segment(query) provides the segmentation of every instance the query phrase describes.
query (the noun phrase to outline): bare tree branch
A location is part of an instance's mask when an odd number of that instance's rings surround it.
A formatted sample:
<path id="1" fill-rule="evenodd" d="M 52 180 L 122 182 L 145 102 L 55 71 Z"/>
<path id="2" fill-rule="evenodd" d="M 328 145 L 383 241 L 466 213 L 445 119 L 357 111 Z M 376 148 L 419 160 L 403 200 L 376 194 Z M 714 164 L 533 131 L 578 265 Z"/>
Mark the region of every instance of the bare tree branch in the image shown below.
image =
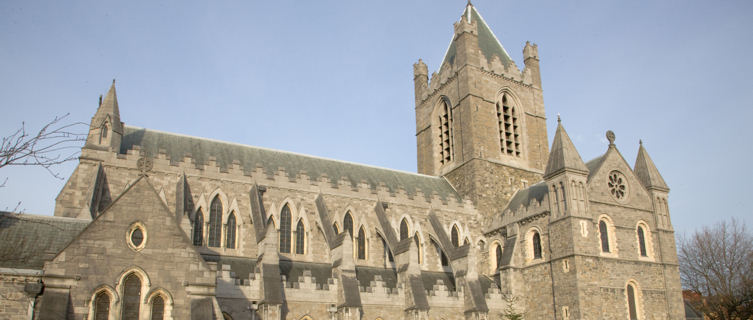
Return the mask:
<path id="1" fill-rule="evenodd" d="M 691 301 L 696 309 L 703 311 L 710 319 L 753 319 L 753 235 L 746 228 L 745 224 L 735 219 L 719 223 L 712 227 L 706 227 L 695 232 L 690 237 L 683 236 L 679 238 L 679 247 L 678 254 L 681 276 L 684 287 L 695 292 L 697 299 Z"/>
<path id="2" fill-rule="evenodd" d="M 85 130 L 75 131 L 80 127 L 87 128 L 86 124 L 81 122 L 63 123 L 63 120 L 70 115 L 66 114 L 55 118 L 42 127 L 38 132 L 28 132 L 23 121 L 21 127 L 9 135 L 3 137 L 0 146 L 0 168 L 8 166 L 39 166 L 45 168 L 54 178 L 63 179 L 57 172 L 52 170 L 53 166 L 69 161 L 77 159 L 81 146 L 81 142 L 86 140 Z M 0 186 L 4 187 L 7 181 L 6 178 Z"/>

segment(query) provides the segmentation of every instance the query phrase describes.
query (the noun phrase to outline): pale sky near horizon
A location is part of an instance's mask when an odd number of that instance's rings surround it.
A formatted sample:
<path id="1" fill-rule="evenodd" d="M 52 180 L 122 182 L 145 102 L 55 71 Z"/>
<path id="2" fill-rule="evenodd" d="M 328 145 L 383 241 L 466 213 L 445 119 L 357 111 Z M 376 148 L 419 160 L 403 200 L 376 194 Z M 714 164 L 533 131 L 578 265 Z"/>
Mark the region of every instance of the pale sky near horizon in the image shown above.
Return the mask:
<path id="1" fill-rule="evenodd" d="M 216 2 L 180 1 L 11 1 L 0 1 L 0 136 L 13 132 L 23 120 L 34 130 L 56 116 L 70 113 L 69 120 L 88 123 L 96 110 L 98 98 L 116 77 L 121 120 L 130 125 L 416 172 L 415 124 L 412 65 L 421 57 L 433 72 L 439 66 L 466 1 L 238 1 Z M 753 137 L 753 60 L 746 55 L 753 51 L 753 1 L 488 1 L 472 2 L 522 70 L 522 49 L 527 39 L 538 44 L 550 143 L 560 114 L 565 127 L 585 162 L 606 152 L 605 130 L 614 130 L 618 149 L 632 167 L 640 138 L 646 148 L 671 189 L 669 202 L 674 229 L 682 233 L 735 216 L 753 226 L 745 181 L 753 181 L 753 148 L 748 140 Z M 0 169 L 0 179 L 8 178 L 7 186 L 0 189 L 0 210 L 13 209 L 20 200 L 23 212 L 53 215 L 55 198 L 65 182 L 52 177 L 40 167 L 7 167 Z M 73 161 L 54 169 L 67 178 L 75 167 Z"/>

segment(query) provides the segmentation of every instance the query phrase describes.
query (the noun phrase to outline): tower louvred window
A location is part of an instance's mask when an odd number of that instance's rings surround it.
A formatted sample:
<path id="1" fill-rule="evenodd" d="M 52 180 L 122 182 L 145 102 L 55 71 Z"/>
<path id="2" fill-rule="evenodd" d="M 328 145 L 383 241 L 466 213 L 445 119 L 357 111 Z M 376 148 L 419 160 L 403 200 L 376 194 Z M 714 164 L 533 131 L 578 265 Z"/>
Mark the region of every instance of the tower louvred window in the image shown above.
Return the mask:
<path id="1" fill-rule="evenodd" d="M 501 101 L 496 104 L 498 120 L 501 151 L 503 155 L 510 155 L 518 157 L 521 155 L 521 143 L 522 139 L 521 134 L 521 122 L 518 116 L 515 106 L 512 106 L 507 96 L 508 95 L 503 95 Z"/>
<path id="2" fill-rule="evenodd" d="M 452 160 L 453 149 L 452 128 L 452 115 L 450 107 L 447 102 L 448 101 L 443 100 L 440 106 L 438 123 L 440 123 L 438 127 L 439 131 L 438 135 L 440 152 L 440 164 L 444 165 Z"/>

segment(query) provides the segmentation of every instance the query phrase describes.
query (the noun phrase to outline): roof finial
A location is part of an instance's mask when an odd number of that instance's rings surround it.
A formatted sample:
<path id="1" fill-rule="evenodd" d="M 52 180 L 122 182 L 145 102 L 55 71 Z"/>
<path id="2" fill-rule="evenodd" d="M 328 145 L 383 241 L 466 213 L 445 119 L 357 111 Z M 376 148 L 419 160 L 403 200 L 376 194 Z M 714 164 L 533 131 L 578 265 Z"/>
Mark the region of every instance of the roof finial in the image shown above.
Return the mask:
<path id="1" fill-rule="evenodd" d="M 609 129 L 606 133 L 606 137 L 609 142 L 609 147 L 614 146 L 615 136 L 614 132 L 610 130 Z"/>
<path id="2" fill-rule="evenodd" d="M 103 105 L 102 104 L 103 97 L 101 93 L 99 96 L 99 106 Z"/>
<path id="3" fill-rule="evenodd" d="M 557 120 L 558 124 L 561 123 L 561 117 L 559 113 L 557 113 Z"/>
<path id="4" fill-rule="evenodd" d="M 639 145 L 642 146 L 642 139 L 639 139 Z"/>
<path id="5" fill-rule="evenodd" d="M 472 6 L 471 0 L 468 0 L 467 3 L 468 6 Z"/>
<path id="6" fill-rule="evenodd" d="M 112 84 L 114 85 L 116 81 L 115 77 L 114 79 L 113 77 Z"/>

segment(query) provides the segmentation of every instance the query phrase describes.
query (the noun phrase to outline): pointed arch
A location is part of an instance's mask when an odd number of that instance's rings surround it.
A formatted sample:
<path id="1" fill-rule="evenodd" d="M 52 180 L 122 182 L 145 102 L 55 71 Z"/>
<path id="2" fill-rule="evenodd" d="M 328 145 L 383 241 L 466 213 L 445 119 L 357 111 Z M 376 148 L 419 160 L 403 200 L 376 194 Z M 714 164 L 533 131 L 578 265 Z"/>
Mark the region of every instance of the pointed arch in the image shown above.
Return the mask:
<path id="1" fill-rule="evenodd" d="M 291 253 L 291 213 L 290 208 L 288 203 L 285 203 L 282 208 L 280 214 L 279 240 L 279 249 L 281 253 Z"/>
<path id="2" fill-rule="evenodd" d="M 654 252 L 653 247 L 651 231 L 647 223 L 640 219 L 636 225 L 636 238 L 638 253 L 640 259 L 649 260 L 653 259 Z"/>
<path id="3" fill-rule="evenodd" d="M 496 267 L 495 270 L 497 270 L 501 267 L 502 263 L 502 246 L 498 243 L 497 243 L 494 250 L 495 250 L 495 263 Z"/>
<path id="4" fill-rule="evenodd" d="M 351 212 L 352 211 L 347 211 L 343 219 L 343 232 L 348 232 L 352 240 L 353 236 L 353 232 L 354 234 L 353 225 L 353 218 Z"/>
<path id="5" fill-rule="evenodd" d="M 417 250 L 417 260 L 419 265 L 423 264 L 423 259 L 422 244 L 421 246 L 422 241 L 419 236 L 419 232 L 416 232 L 413 237 Z"/>
<path id="6" fill-rule="evenodd" d="M 642 293 L 638 284 L 635 280 L 631 279 L 626 282 L 625 288 L 625 292 L 626 306 L 628 315 L 628 319 L 633 320 L 641 320 L 644 318 L 643 315 Z"/>
<path id="7" fill-rule="evenodd" d="M 119 301 L 116 291 L 108 285 L 102 285 L 94 290 L 90 300 L 89 313 L 88 320 L 104 320 L 116 318 L 116 305 Z"/>
<path id="8" fill-rule="evenodd" d="M 199 209 L 196 214 L 194 219 L 193 230 L 193 246 L 203 246 L 203 239 L 204 235 L 203 231 L 204 223 L 204 215 L 201 209 Z"/>
<path id="9" fill-rule="evenodd" d="M 454 247 L 459 247 L 459 229 L 457 225 L 458 224 L 453 224 L 452 228 L 451 229 L 451 242 Z"/>
<path id="10" fill-rule="evenodd" d="M 410 230 L 409 229 L 407 218 L 403 218 L 400 223 L 400 227 L 399 232 L 400 239 L 399 240 L 401 241 L 408 238 Z"/>
<path id="11" fill-rule="evenodd" d="M 332 227 L 335 234 L 336 235 L 338 235 L 340 233 L 340 229 L 338 224 L 337 222 L 333 222 Z"/>
<path id="12" fill-rule="evenodd" d="M 223 205 L 220 199 L 219 195 L 216 195 L 211 202 L 210 207 L 209 220 L 208 233 L 207 246 L 212 247 L 220 247 L 222 227 L 222 223 Z"/>
<path id="13" fill-rule="evenodd" d="M 225 247 L 231 249 L 236 249 L 236 240 L 237 229 L 236 216 L 233 210 L 228 217 L 226 225 L 226 232 Z"/>
<path id="14" fill-rule="evenodd" d="M 157 320 L 172 319 L 173 303 L 173 297 L 168 291 L 163 288 L 156 288 L 149 291 L 144 300 L 146 306 L 148 311 L 148 319 Z"/>
<path id="15" fill-rule="evenodd" d="M 295 252 L 297 254 L 304 254 L 305 252 L 305 228 L 304 223 L 302 218 L 298 220 L 296 227 L 296 232 L 295 230 L 296 235 Z"/>
<path id="16" fill-rule="evenodd" d="M 605 220 L 600 220 L 599 223 L 599 229 L 601 246 L 602 252 L 610 252 L 609 241 L 609 239 L 607 227 Z"/>
<path id="17" fill-rule="evenodd" d="M 607 256 L 616 257 L 618 253 L 618 248 L 617 248 L 615 227 L 611 217 L 605 214 L 599 215 L 598 224 L 598 230 L 597 228 L 600 244 L 600 255 Z"/>
<path id="18" fill-rule="evenodd" d="M 541 237 L 541 231 L 536 225 L 527 230 L 525 238 L 526 240 L 525 253 L 526 251 L 526 261 L 529 263 L 538 262 L 535 260 L 540 260 L 544 258 L 543 249 L 543 245 Z"/>
<path id="19" fill-rule="evenodd" d="M 434 121 L 436 129 L 436 133 L 435 134 L 438 140 L 437 147 L 439 151 L 438 157 L 440 166 L 447 164 L 453 160 L 454 147 L 453 136 L 453 124 L 452 109 L 450 101 L 446 96 L 442 96 L 440 99 L 435 111 Z"/>
<path id="20" fill-rule="evenodd" d="M 365 231 L 363 226 L 362 225 L 359 229 L 356 242 L 357 244 L 357 259 L 359 260 L 363 260 L 367 259 L 367 244 Z"/>
<path id="21" fill-rule="evenodd" d="M 139 320 L 141 303 L 142 284 L 142 280 L 136 272 L 131 272 L 124 277 L 122 283 L 123 300 L 121 306 L 121 319 L 126 320 Z"/>
<path id="22" fill-rule="evenodd" d="M 520 115 L 520 110 L 519 105 L 509 91 L 503 89 L 496 103 L 496 109 L 498 120 L 498 124 L 500 148 L 501 154 L 511 156 L 520 157 L 522 153 L 522 118 Z"/>
<path id="23" fill-rule="evenodd" d="M 269 226 L 271 226 L 270 225 L 276 229 L 278 229 L 278 225 L 277 221 L 274 216 L 270 214 L 266 222 L 266 225 Z"/>

